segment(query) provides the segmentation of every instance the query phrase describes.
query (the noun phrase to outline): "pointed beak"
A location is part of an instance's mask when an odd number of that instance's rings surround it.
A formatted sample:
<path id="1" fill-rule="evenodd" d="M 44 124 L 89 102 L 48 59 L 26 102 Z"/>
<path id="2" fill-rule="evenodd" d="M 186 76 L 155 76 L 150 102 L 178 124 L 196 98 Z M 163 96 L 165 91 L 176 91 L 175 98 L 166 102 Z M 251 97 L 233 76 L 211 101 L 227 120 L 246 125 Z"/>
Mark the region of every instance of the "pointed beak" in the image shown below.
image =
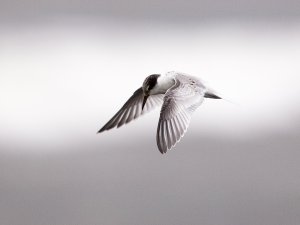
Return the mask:
<path id="1" fill-rule="evenodd" d="M 144 107 L 149 96 L 149 95 L 144 94 L 144 96 L 142 106 L 142 111 Z"/>

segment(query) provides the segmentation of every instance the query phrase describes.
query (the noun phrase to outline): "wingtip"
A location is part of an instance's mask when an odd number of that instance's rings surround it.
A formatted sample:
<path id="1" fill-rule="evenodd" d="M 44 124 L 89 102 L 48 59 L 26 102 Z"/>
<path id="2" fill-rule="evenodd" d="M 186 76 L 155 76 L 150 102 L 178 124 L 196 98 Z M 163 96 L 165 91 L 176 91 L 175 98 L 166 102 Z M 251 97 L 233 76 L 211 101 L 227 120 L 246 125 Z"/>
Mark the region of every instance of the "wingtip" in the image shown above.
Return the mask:
<path id="1" fill-rule="evenodd" d="M 165 150 L 158 146 L 158 148 L 159 152 L 163 155 L 167 153 L 167 149 Z"/>
<path id="2" fill-rule="evenodd" d="M 165 153 L 163 151 L 157 142 L 157 147 L 160 153 L 163 154 Z"/>
<path id="3" fill-rule="evenodd" d="M 103 128 L 102 127 L 99 131 L 98 130 L 96 134 L 102 133 L 105 129 Z"/>

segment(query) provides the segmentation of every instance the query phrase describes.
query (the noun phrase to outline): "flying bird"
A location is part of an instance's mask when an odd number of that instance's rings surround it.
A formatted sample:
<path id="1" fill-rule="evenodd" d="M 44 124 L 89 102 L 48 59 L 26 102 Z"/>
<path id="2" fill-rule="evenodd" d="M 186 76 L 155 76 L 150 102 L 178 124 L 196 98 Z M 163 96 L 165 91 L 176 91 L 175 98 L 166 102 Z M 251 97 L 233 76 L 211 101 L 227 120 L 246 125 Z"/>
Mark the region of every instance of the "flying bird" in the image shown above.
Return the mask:
<path id="1" fill-rule="evenodd" d="M 136 90 L 133 94 L 122 107 L 97 133 L 100 133 L 106 130 L 109 130 L 115 127 L 119 127 L 148 112 L 158 106 L 161 106 L 160 116 L 157 129 L 156 141 L 159 151 L 163 154 L 176 145 L 184 135 L 189 125 L 192 114 L 198 107 L 203 102 L 204 98 L 221 99 L 213 90 L 208 87 L 198 78 L 183 73 L 172 71 L 173 72 L 168 72 L 164 75 L 157 74 L 153 74 L 147 77 L 144 81 L 142 87 Z"/>

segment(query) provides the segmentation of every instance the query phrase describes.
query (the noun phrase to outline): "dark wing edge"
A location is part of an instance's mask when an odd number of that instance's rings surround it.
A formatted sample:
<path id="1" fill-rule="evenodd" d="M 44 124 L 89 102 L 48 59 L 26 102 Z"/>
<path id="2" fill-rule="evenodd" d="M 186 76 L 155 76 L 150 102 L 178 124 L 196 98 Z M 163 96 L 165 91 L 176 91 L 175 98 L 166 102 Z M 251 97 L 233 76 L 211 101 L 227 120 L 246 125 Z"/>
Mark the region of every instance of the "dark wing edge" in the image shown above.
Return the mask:
<path id="1" fill-rule="evenodd" d="M 157 144 L 159 151 L 163 154 L 167 152 L 169 150 L 176 145 L 184 135 L 189 125 L 191 117 L 191 114 L 187 111 L 185 109 L 182 105 L 177 104 L 174 100 L 171 101 L 167 104 L 173 108 L 162 110 L 157 129 L 157 137 L 156 135 Z M 170 117 L 165 117 L 166 110 L 171 110 L 170 114 L 174 114 Z"/>
<path id="2" fill-rule="evenodd" d="M 203 97 L 204 93 L 199 91 L 195 91 L 191 97 L 189 93 L 187 93 L 184 98 L 176 93 L 182 88 L 182 83 L 185 84 L 186 82 L 185 80 L 181 81 L 178 75 L 175 85 L 169 89 L 166 93 L 164 97 L 164 101 L 162 106 L 159 120 L 157 130 L 156 140 L 159 151 L 163 154 L 165 153 L 177 144 L 187 131 L 193 113 L 203 101 Z M 194 100 L 187 105 L 187 100 Z M 194 90 L 194 86 L 190 88 Z"/>
<path id="3" fill-rule="evenodd" d="M 125 124 L 126 124 L 144 114 L 147 112 L 151 111 L 156 106 L 162 104 L 163 96 L 163 95 L 150 95 L 145 105 L 143 110 L 142 111 L 143 92 L 142 87 L 138 89 L 134 92 L 134 93 L 126 102 L 118 112 L 96 133 L 100 133 L 106 130 L 109 130 L 115 127 L 119 128 L 120 127 Z"/>

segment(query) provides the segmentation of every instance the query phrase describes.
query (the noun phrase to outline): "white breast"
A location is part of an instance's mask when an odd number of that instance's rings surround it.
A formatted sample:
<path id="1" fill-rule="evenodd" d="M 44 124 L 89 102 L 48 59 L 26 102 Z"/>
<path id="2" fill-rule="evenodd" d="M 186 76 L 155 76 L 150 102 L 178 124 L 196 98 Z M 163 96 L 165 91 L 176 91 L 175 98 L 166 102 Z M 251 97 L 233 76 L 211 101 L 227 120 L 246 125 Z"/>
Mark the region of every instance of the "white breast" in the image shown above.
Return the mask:
<path id="1" fill-rule="evenodd" d="M 174 76 L 164 75 L 162 76 L 161 76 L 157 79 L 157 83 L 154 88 L 150 91 L 150 95 L 161 94 L 165 94 L 168 89 L 172 87 L 175 83 L 175 79 L 172 77 Z"/>

